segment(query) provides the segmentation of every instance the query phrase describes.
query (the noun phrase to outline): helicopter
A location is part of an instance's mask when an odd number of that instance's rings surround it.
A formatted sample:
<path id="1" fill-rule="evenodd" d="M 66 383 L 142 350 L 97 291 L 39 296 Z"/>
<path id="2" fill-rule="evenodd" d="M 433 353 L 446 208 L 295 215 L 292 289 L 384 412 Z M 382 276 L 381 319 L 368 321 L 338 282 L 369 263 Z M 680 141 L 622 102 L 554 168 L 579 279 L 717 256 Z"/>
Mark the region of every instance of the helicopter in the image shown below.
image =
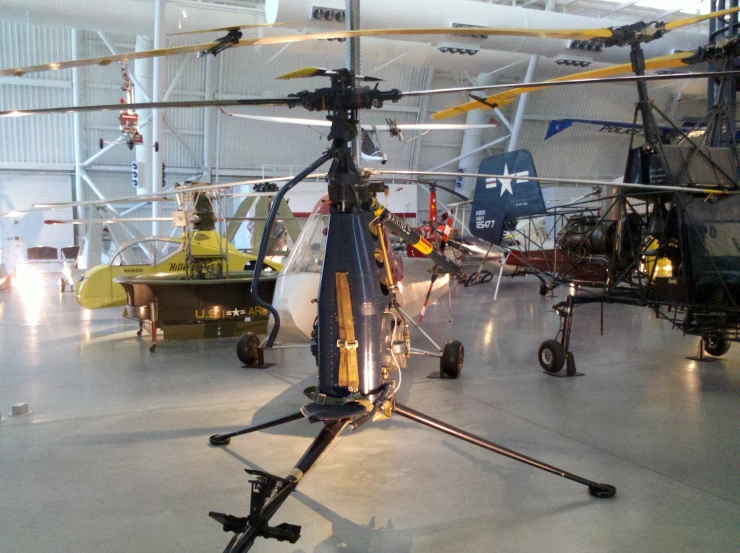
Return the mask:
<path id="1" fill-rule="evenodd" d="M 324 425 L 292 471 L 284 478 L 256 470 L 246 471 L 253 476 L 250 512 L 245 518 L 211 511 L 210 516 L 233 535 L 224 551 L 241 553 L 250 550 L 258 537 L 294 543 L 300 538 L 300 526 L 286 523 L 270 526 L 270 522 L 285 501 L 341 433 L 396 414 L 488 450 L 585 486 L 591 495 L 598 498 L 615 497 L 616 487 L 593 481 L 526 456 L 469 433 L 398 403 L 395 396 L 410 348 L 408 321 L 395 295 L 396 287 L 387 253 L 385 232 L 395 232 L 426 251 L 431 258 L 453 274 L 463 276 L 458 267 L 376 201 L 376 194 L 385 192 L 384 176 L 394 174 L 424 174 L 410 171 L 360 171 L 354 162 L 350 142 L 357 134 L 358 110 L 382 107 L 383 103 L 426 94 L 449 93 L 451 89 L 403 92 L 397 89 L 383 90 L 360 84 L 367 79 L 346 68 L 331 72 L 329 87 L 298 92 L 284 98 L 150 103 L 150 108 L 244 105 L 274 105 L 329 112 L 331 147 L 279 190 L 278 199 L 324 164 L 331 161 L 327 182 L 331 208 L 318 302 L 316 357 L 318 368 L 318 385 L 305 391 L 311 402 L 295 413 L 269 422 L 226 434 L 210 436 L 212 446 L 227 445 L 233 437 L 304 419 Z M 239 46 L 307 40 L 393 34 L 392 29 L 338 32 L 240 41 Z M 559 31 L 479 28 L 476 33 L 567 38 L 597 31 L 597 36 L 614 37 L 618 30 L 611 29 Z M 259 279 L 268 244 L 265 232 L 261 243 L 252 284 L 252 295 L 276 320 L 265 347 L 273 343 L 279 327 L 279 313 L 259 295 Z M 400 30 L 397 34 L 464 34 L 470 30 L 446 29 Z M 713 14 L 682 23 L 660 24 L 659 33 L 718 15 Z M 0 113 L 0 117 L 53 112 L 56 108 Z M 663 184 L 632 184 L 653 191 L 672 190 Z M 274 203 L 265 223 L 269 230 L 278 212 Z M 85 106 L 74 110 L 96 111 L 106 106 Z M 462 363 L 462 343 L 453 347 Z M 497 87 L 453 89 L 453 93 Z M 101 62 L 94 58 L 77 63 L 90 65 Z M 600 185 L 604 182 L 580 180 L 581 184 Z M 728 72 L 706 72 L 702 76 L 724 74 Z M 28 68 L 9 70 L 23 73 Z M 643 82 L 656 79 L 641 76 Z M 718 13 L 733 13 L 736 9 Z"/>
<path id="2" fill-rule="evenodd" d="M 740 262 L 740 227 L 738 198 L 740 163 L 737 152 L 734 99 L 735 78 L 721 76 L 715 101 L 706 116 L 689 128 L 675 123 L 650 101 L 644 81 L 637 80 L 638 101 L 630 131 L 630 143 L 623 182 L 647 185 L 659 183 L 673 187 L 670 193 L 609 188 L 596 204 L 590 199 L 574 203 L 559 211 L 539 209 L 524 217 L 548 216 L 554 221 L 550 230 L 557 253 L 524 263 L 542 282 L 539 292 L 543 295 L 559 284 L 573 285 L 578 292 L 553 307 L 561 320 L 557 337 L 541 343 L 537 358 L 546 375 L 579 377 L 573 353 L 569 348 L 574 307 L 591 303 L 616 303 L 647 307 L 682 333 L 700 337 L 697 355 L 691 359 L 705 361 L 704 352 L 715 358 L 726 354 L 732 341 L 740 341 L 740 291 L 734 269 Z M 646 70 L 718 61 L 726 69 L 734 69 L 740 46 L 736 37 L 701 49 L 645 60 L 640 45 L 651 38 L 632 33 L 613 40 L 591 39 L 602 46 L 629 45 L 632 63 L 578 74 L 580 79 L 632 70 L 638 78 Z M 433 114 L 434 119 L 445 119 L 459 110 L 472 109 L 474 102 L 489 109 L 507 102 L 530 88 L 498 94 Z M 510 228 L 523 218 L 509 217 L 506 222 Z M 548 127 L 548 137 L 563 129 Z M 644 136 L 644 144 L 636 146 L 635 137 Z M 476 191 L 486 192 L 478 188 L 486 179 L 479 177 Z M 484 199 L 473 210 L 486 208 Z M 566 375 L 557 374 L 567 365 Z M 658 115 L 666 122 L 658 126 Z"/>

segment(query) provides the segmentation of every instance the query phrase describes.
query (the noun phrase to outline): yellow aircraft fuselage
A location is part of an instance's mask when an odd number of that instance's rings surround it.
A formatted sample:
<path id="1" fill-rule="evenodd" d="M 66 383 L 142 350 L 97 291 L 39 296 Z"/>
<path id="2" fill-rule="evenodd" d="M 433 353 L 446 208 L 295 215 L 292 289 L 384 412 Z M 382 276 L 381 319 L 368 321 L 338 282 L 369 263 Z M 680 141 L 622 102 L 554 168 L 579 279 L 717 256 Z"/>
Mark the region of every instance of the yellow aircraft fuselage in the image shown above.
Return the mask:
<path id="1" fill-rule="evenodd" d="M 117 277 L 134 276 L 143 274 L 163 276 L 170 273 L 174 278 L 185 277 L 185 235 L 183 235 L 183 247 L 157 264 L 147 264 L 133 265 L 129 264 L 113 265 L 106 264 L 95 267 L 87 271 L 77 284 L 76 291 L 77 302 L 83 307 L 90 309 L 126 306 L 126 295 L 122 286 L 112 280 Z M 222 254 L 224 247 L 228 249 L 228 271 L 244 271 L 247 264 L 255 260 L 256 256 L 241 252 L 223 238 L 214 230 L 199 230 L 191 233 L 190 251 L 193 256 L 210 256 L 217 257 Z M 281 268 L 280 264 L 269 261 L 264 262 L 278 272 Z"/>

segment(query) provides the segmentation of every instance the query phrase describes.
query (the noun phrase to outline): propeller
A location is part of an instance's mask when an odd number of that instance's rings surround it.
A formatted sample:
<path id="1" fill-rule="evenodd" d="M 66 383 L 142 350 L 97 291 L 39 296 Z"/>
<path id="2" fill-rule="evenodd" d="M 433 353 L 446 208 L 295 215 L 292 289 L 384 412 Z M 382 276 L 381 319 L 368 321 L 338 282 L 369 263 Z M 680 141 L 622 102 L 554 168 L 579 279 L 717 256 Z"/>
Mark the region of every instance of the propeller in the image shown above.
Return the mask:
<path id="1" fill-rule="evenodd" d="M 215 54 L 227 47 L 243 47 L 292 43 L 319 40 L 368 37 L 372 36 L 447 35 L 463 36 L 473 34 L 487 36 L 503 36 L 584 40 L 598 39 L 606 46 L 650 41 L 661 37 L 668 31 L 694 24 L 705 20 L 722 16 L 740 11 L 740 8 L 731 8 L 704 15 L 668 22 L 640 23 L 614 28 L 576 29 L 509 29 L 477 27 L 473 30 L 464 27 L 448 28 L 416 28 L 372 29 L 278 36 L 230 40 L 226 46 L 223 40 L 207 43 L 128 53 L 0 70 L 0 76 L 20 76 L 30 73 L 95 65 L 105 66 L 115 62 L 124 62 L 132 60 L 192 53 L 211 52 Z"/>
<path id="2" fill-rule="evenodd" d="M 734 77 L 740 76 L 740 70 L 732 71 L 702 72 L 681 74 L 592 78 L 563 79 L 520 84 L 501 84 L 402 92 L 395 89 L 387 92 L 372 90 L 366 87 L 360 90 L 368 90 L 370 95 L 376 93 L 381 104 L 385 101 L 396 101 L 404 97 L 504 89 L 538 89 L 556 86 L 591 84 L 603 84 L 642 81 L 664 81 L 688 79 Z M 261 99 L 237 99 L 153 102 L 126 104 L 127 109 L 201 108 L 206 107 L 250 106 L 280 106 L 295 107 L 301 105 L 313 112 L 327 109 L 320 103 L 322 88 L 314 92 L 306 91 L 283 98 Z M 15 117 L 44 114 L 121 110 L 121 103 L 99 105 L 0 111 L 0 117 Z M 494 104 L 487 104 L 482 99 L 476 102 L 476 107 L 498 107 Z M 411 125 L 397 125 L 399 129 L 405 128 L 412 130 Z M 281 118 L 288 120 L 275 122 L 296 123 L 288 118 Z M 311 121 L 311 125 L 324 126 L 317 122 Z M 384 125 L 375 125 L 380 131 Z M 442 118 L 436 113 L 437 119 Z M 373 103 L 372 107 L 379 107 Z M 446 124 L 445 129 L 450 129 Z"/>

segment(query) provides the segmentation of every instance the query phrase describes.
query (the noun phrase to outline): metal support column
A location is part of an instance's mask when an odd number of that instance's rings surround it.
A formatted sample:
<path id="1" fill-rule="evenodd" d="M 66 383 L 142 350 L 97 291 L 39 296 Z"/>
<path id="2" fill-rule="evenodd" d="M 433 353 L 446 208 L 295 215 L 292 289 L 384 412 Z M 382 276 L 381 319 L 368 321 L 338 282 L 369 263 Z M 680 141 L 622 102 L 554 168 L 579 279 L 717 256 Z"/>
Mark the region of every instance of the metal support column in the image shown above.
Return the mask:
<path id="1" fill-rule="evenodd" d="M 477 172 L 481 157 L 478 153 L 482 142 L 483 132 L 481 128 L 464 130 L 460 153 L 460 162 L 457 168 L 463 172 Z M 488 110 L 477 109 L 467 112 L 465 123 L 471 125 L 477 125 L 486 123 L 489 117 Z M 474 192 L 475 182 L 475 178 L 464 178 L 462 189 L 458 191 L 468 197 L 472 197 Z M 492 74 L 480 74 L 473 82 L 474 85 L 489 85 L 494 83 L 496 77 Z"/>
<path id="2" fill-rule="evenodd" d="M 360 74 L 361 68 L 360 38 L 350 38 L 347 42 L 345 66 L 356 74 Z M 360 30 L 360 0 L 346 0 L 346 30 Z M 362 135 L 360 121 L 362 113 L 358 111 L 358 133 L 352 141 L 352 153 L 357 167 L 360 168 L 362 160 L 361 157 Z"/>
<path id="3" fill-rule="evenodd" d="M 139 131 L 142 135 L 144 145 L 134 147 L 137 166 L 138 179 L 137 194 L 144 194 L 151 193 L 153 154 L 153 130 L 152 125 L 145 129 L 141 123 L 152 116 L 151 110 L 137 110 L 140 120 Z M 134 101 L 139 102 L 147 102 L 150 98 L 149 94 L 152 89 L 152 59 L 138 59 L 133 62 L 133 68 L 128 68 L 135 77 L 134 88 Z M 136 36 L 135 51 L 151 50 L 153 46 L 152 40 L 146 37 Z"/>
<path id="4" fill-rule="evenodd" d="M 215 147 L 218 110 L 212 107 L 204 109 L 203 163 L 206 173 L 203 178 L 204 181 L 213 183 L 213 171 L 215 163 Z M 218 60 L 213 56 L 208 56 L 206 61 L 205 84 L 205 100 L 214 100 L 218 84 Z"/>
<path id="5" fill-rule="evenodd" d="M 508 147 L 509 152 L 516 150 L 518 146 L 518 140 L 528 100 L 529 94 L 522 94 L 518 102 L 515 118 Z M 536 68 L 539 59 L 539 55 L 532 55 L 530 58 L 524 82 L 528 83 L 532 82 Z M 548 0 L 544 11 L 552 11 L 555 5 L 555 0 Z"/>
<path id="6" fill-rule="evenodd" d="M 75 184 L 74 188 L 75 194 L 74 201 L 80 201 L 84 200 L 84 189 L 81 173 L 81 164 L 83 160 L 82 147 L 82 138 L 81 113 L 75 112 L 73 116 L 74 152 L 75 174 Z M 77 106 L 81 105 L 81 75 L 82 69 L 78 67 L 72 68 L 72 85 L 73 105 Z M 80 38 L 76 29 L 71 29 L 71 58 L 74 60 L 80 58 L 79 45 L 80 47 Z M 80 206 L 75 209 L 75 219 L 86 219 L 85 207 Z M 75 234 L 84 235 L 85 227 L 78 228 L 75 224 Z M 80 240 L 76 240 L 77 245 L 81 245 Z M 82 261 L 86 263 L 86 259 Z"/>
<path id="7" fill-rule="evenodd" d="M 164 112 L 156 108 L 153 112 L 152 135 L 152 142 L 159 143 L 158 151 L 153 152 L 152 159 L 151 188 L 154 193 L 159 192 L 162 188 L 162 179 L 163 171 L 162 167 L 163 157 L 162 139 L 164 122 Z M 154 0 L 154 26 L 153 31 L 154 49 L 159 49 L 165 47 L 165 18 L 166 0 Z M 152 102 L 162 102 L 164 95 L 164 88 L 163 84 L 165 58 L 155 57 L 153 61 Z M 161 202 L 153 202 L 152 214 L 155 219 L 161 217 Z M 152 227 L 152 234 L 156 236 L 160 235 L 162 230 L 160 221 L 154 221 Z"/>

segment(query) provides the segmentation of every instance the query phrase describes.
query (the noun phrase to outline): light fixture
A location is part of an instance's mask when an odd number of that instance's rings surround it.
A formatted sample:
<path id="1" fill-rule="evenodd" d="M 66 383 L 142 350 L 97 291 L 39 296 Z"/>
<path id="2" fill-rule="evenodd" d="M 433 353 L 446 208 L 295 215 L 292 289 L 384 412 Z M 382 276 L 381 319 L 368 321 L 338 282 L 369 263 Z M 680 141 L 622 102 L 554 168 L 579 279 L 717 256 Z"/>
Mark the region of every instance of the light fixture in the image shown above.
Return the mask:
<path id="1" fill-rule="evenodd" d="M 311 19 L 316 20 L 322 20 L 328 22 L 332 22 L 341 24 L 345 22 L 346 18 L 345 10 L 319 6 L 312 6 L 311 11 Z"/>

